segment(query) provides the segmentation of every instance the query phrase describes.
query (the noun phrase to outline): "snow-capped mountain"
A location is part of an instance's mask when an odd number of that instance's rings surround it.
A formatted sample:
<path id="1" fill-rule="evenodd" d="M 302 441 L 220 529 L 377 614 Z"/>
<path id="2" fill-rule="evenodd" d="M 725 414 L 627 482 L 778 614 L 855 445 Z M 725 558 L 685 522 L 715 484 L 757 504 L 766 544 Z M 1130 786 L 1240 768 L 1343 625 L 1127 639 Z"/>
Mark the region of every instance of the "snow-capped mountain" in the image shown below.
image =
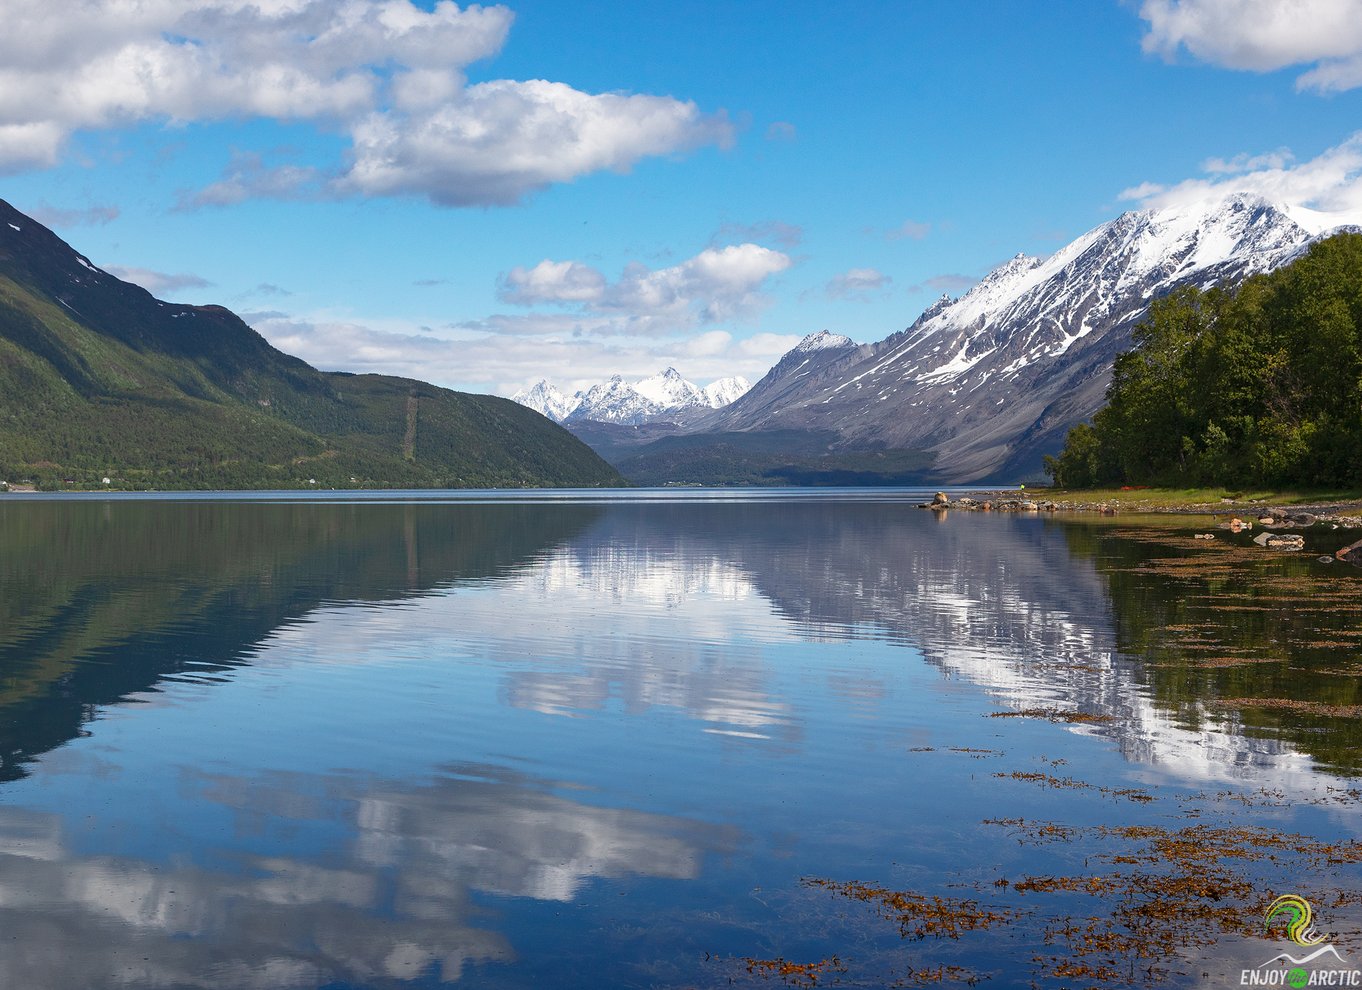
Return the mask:
<path id="1" fill-rule="evenodd" d="M 718 409 L 730 404 L 751 389 L 752 385 L 747 379 L 741 376 L 732 376 L 715 381 L 703 389 L 706 405 L 710 408 Z"/>
<path id="2" fill-rule="evenodd" d="M 704 391 L 685 379 L 673 368 L 669 367 L 662 372 L 633 384 L 634 390 L 663 410 L 709 407 Z"/>
<path id="3" fill-rule="evenodd" d="M 633 425 L 684 417 L 688 413 L 699 413 L 725 407 L 752 387 L 741 375 L 721 379 L 702 389 L 684 378 L 672 367 L 631 385 L 620 375 L 614 375 L 608 381 L 568 396 L 546 380 L 541 380 L 530 388 L 516 393 L 512 399 L 560 423 L 587 421 Z"/>
<path id="4" fill-rule="evenodd" d="M 584 420 L 632 425 L 637 425 L 654 419 L 663 411 L 663 407 L 642 394 L 619 375 L 614 375 L 607 382 L 595 385 L 580 395 L 580 401 L 565 421 Z"/>
<path id="5" fill-rule="evenodd" d="M 958 299 L 940 298 L 907 329 L 877 343 L 858 348 L 845 338 L 815 334 L 790 351 L 747 395 L 703 422 L 704 430 L 814 429 L 835 431 L 848 447 L 876 446 L 934 451 L 940 480 L 963 482 L 1038 473 L 1042 454 L 1058 450 L 1068 429 L 1101 408 L 1115 355 L 1131 346 L 1131 331 L 1153 299 L 1187 283 L 1203 287 L 1275 268 L 1294 257 L 1314 238 L 1338 227 L 1340 218 L 1270 203 L 1257 196 L 1233 195 L 1193 206 L 1128 212 L 1092 230 L 1046 259 L 1018 255 L 995 270 Z"/>
<path id="6" fill-rule="evenodd" d="M 699 425 L 704 430 L 719 430 L 738 429 L 765 428 L 768 422 L 779 417 L 784 409 L 800 401 L 804 388 L 811 376 L 820 377 L 858 351 L 858 346 L 848 337 L 823 330 L 806 336 L 793 348 L 754 386 L 748 386 L 744 393 L 720 411 L 701 419 Z"/>
<path id="7" fill-rule="evenodd" d="M 808 354 L 820 351 L 839 350 L 854 345 L 854 341 L 847 337 L 822 330 L 805 336 L 788 354 Z"/>
<path id="8" fill-rule="evenodd" d="M 534 410 L 556 422 L 562 422 L 581 402 L 581 392 L 569 397 L 546 380 L 541 379 L 529 389 L 520 391 L 512 396 L 513 400 Z"/>

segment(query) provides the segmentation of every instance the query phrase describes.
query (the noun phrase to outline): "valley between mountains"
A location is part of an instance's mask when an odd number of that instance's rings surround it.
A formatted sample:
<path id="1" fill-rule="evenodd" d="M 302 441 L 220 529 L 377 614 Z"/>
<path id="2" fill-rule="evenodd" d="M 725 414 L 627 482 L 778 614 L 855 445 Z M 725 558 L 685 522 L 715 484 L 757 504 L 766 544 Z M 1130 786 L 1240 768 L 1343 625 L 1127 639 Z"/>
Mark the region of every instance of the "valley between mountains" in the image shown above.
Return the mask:
<path id="1" fill-rule="evenodd" d="M 1016 255 L 957 298 L 942 296 L 902 331 L 864 345 L 826 329 L 807 335 L 754 384 L 734 375 L 699 387 L 671 368 L 632 384 L 619 375 L 569 396 L 545 379 L 510 400 L 461 393 L 406 378 L 322 372 L 280 351 L 223 307 L 171 304 L 102 270 L 37 222 L 0 201 L 0 479 L 45 487 L 208 488 L 571 486 L 635 484 L 853 485 L 1011 483 L 1041 478 L 1043 459 L 1061 450 L 1067 432 L 1102 408 L 1116 357 L 1127 350 L 1151 303 L 1183 287 L 1227 286 L 1286 265 L 1323 237 L 1348 229 L 1337 217 L 1237 193 L 1186 207 L 1125 212 L 1045 258 Z M 573 369 L 545 369 L 562 379 Z"/>

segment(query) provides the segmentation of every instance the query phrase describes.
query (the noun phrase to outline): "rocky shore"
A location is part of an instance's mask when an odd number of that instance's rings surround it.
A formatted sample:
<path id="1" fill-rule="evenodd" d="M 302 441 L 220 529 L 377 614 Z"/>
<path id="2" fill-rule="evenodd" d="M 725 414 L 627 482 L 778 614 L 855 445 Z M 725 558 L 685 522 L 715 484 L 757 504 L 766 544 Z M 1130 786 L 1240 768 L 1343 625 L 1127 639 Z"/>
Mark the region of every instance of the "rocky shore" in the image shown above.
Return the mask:
<path id="1" fill-rule="evenodd" d="M 1228 498 L 1217 506 L 1203 505 L 1151 508 L 1144 505 L 1122 505 L 1119 500 L 1093 502 L 1026 498 L 1019 492 L 983 492 L 951 498 L 946 492 L 937 492 L 931 501 L 921 503 L 919 508 L 941 513 L 953 510 L 964 512 L 1010 512 L 1033 513 L 1085 512 L 1113 515 L 1123 512 L 1156 512 L 1220 516 L 1229 515 L 1215 527 L 1233 533 L 1262 530 L 1252 541 L 1258 546 L 1285 551 L 1296 551 L 1305 549 L 1305 535 L 1289 530 L 1362 530 L 1362 507 L 1352 503 L 1325 504 L 1292 508 L 1266 507 L 1253 504 L 1241 505 Z M 1341 547 L 1330 557 L 1320 557 L 1322 561 L 1337 560 L 1362 566 L 1362 539 Z M 1214 540 L 1216 533 L 1198 533 L 1196 539 Z"/>

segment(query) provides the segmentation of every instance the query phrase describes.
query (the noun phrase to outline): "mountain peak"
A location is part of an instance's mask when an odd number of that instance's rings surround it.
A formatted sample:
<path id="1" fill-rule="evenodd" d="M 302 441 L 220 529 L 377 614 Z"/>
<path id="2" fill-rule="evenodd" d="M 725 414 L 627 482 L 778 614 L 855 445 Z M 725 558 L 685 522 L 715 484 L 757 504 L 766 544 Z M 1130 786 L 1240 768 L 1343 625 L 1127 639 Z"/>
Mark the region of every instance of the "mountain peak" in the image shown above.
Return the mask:
<path id="1" fill-rule="evenodd" d="M 1033 270 L 1044 264 L 1044 259 L 1019 252 L 1010 259 L 990 272 L 981 280 L 980 285 L 1002 281 Z"/>
<path id="2" fill-rule="evenodd" d="M 1205 287 L 1274 269 L 1297 255 L 1314 237 L 1359 219 L 1343 213 L 1326 214 L 1277 203 L 1241 191 L 1188 203 L 1129 211 L 1089 231 L 1044 259 L 1021 253 L 1004 262 L 955 301 L 943 296 L 905 330 L 851 352 L 833 352 L 825 364 L 811 352 L 841 341 L 826 332 L 808 336 L 719 423 L 726 430 L 830 430 L 844 443 L 931 452 L 939 458 L 936 470 L 941 480 L 970 481 L 1038 471 L 1042 454 L 1059 448 L 1069 427 L 1092 416 L 1102 405 L 1114 356 L 1130 346 L 1132 332 L 1154 300 L 1181 286 Z"/>
<path id="3" fill-rule="evenodd" d="M 530 388 L 517 392 L 511 398 L 515 401 L 534 410 L 556 422 L 562 422 L 576 407 L 581 401 L 581 393 L 569 397 L 545 379 L 541 379 Z"/>
<path id="4" fill-rule="evenodd" d="M 748 392 L 752 387 L 752 383 L 742 376 L 731 376 L 714 382 L 704 388 L 703 392 L 710 408 L 721 408 L 730 404 Z"/>
<path id="5" fill-rule="evenodd" d="M 706 407 L 708 403 L 702 390 L 684 378 L 673 367 L 669 367 L 662 372 L 636 383 L 633 387 L 640 394 L 663 410 L 671 411 L 689 408 Z"/>
<path id="6" fill-rule="evenodd" d="M 854 342 L 848 337 L 830 332 L 826 329 L 806 335 L 792 351 L 802 353 L 824 350 L 837 349 L 855 346 Z"/>

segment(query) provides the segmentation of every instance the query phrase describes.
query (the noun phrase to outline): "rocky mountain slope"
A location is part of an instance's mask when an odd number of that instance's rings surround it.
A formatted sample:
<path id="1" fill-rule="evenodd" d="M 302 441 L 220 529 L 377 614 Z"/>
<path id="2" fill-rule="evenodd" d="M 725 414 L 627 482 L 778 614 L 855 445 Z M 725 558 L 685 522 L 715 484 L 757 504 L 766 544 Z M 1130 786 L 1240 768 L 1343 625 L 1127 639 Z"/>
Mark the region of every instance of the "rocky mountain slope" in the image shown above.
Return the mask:
<path id="1" fill-rule="evenodd" d="M 591 450 L 561 428 L 504 398 L 463 394 L 405 378 L 323 373 L 279 350 L 223 307 L 171 304 L 100 269 L 40 224 L 0 200 L 0 481 L 32 480 L 45 486 L 100 485 L 107 476 L 115 487 L 196 488 L 249 488 L 309 486 L 450 487 L 618 484 L 620 477 Z"/>
<path id="2" fill-rule="evenodd" d="M 836 433 L 839 448 L 921 450 L 935 456 L 935 467 L 926 477 L 942 482 L 1003 481 L 1039 476 L 1042 454 L 1058 451 L 1067 430 L 1101 408 L 1114 356 L 1130 346 L 1131 332 L 1155 298 L 1187 283 L 1203 287 L 1275 268 L 1296 255 L 1308 242 L 1338 226 L 1339 218 L 1272 204 L 1256 196 L 1234 195 L 1194 206 L 1129 212 L 1090 231 L 1047 259 L 1016 255 L 958 299 L 941 298 L 905 330 L 862 348 L 845 339 L 814 334 L 789 353 L 741 399 L 694 425 L 714 434 L 792 429 Z"/>

